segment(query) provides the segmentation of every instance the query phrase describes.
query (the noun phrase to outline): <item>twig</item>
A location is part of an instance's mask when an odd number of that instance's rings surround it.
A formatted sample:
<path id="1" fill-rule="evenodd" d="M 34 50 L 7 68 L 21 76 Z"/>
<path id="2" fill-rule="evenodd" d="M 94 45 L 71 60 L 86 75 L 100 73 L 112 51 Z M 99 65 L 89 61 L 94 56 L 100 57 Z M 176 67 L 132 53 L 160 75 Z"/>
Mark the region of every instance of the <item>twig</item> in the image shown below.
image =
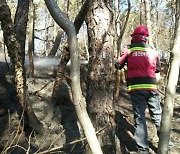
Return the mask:
<path id="1" fill-rule="evenodd" d="M 26 150 L 26 154 L 29 154 L 30 149 L 31 145 L 31 137 L 33 132 L 33 130 L 29 136 L 28 145 L 28 149 Z"/>
<path id="2" fill-rule="evenodd" d="M 2 151 L 2 152 L 6 151 L 6 150 L 9 146 L 9 141 L 11 140 L 9 139 L 5 145 Z M 14 136 L 14 135 L 16 131 L 15 129 L 10 135 L 10 132 L 8 136 L 10 138 L 9 135 L 10 136 Z M 3 140 L 7 137 L 5 137 L 1 140 Z"/>
<path id="3" fill-rule="evenodd" d="M 49 132 L 46 136 L 46 137 L 40 147 L 35 153 L 36 154 L 41 150 L 44 144 L 47 140 L 47 139 L 51 133 L 57 125 L 57 123 L 53 128 L 53 129 L 49 131 Z"/>
<path id="4" fill-rule="evenodd" d="M 164 96 L 164 99 L 163 97 L 161 101 L 165 99 L 165 95 L 162 91 L 158 90 L 158 92 Z M 175 103 L 179 104 L 177 100 L 174 100 Z"/>
<path id="5" fill-rule="evenodd" d="M 17 147 L 18 147 L 24 150 L 25 151 L 27 150 L 23 147 L 19 145 L 14 145 L 10 147 L 8 147 L 4 152 L 3 150 L 2 154 L 5 154 L 7 150 L 8 151 L 10 149 Z"/>
<path id="6" fill-rule="evenodd" d="M 48 86 L 48 84 L 52 82 L 54 80 L 50 80 L 49 82 L 45 84 L 42 88 L 32 93 L 32 94 L 37 95 L 37 93 L 38 93 L 42 90 Z"/>
<path id="7" fill-rule="evenodd" d="M 49 147 L 48 150 L 50 150 L 53 144 L 62 134 L 65 130 L 63 130 L 53 141 Z"/>
<path id="8" fill-rule="evenodd" d="M 5 45 L 4 43 L 4 50 L 3 48 L 4 52 L 4 56 L 7 67 L 8 71 L 10 70 L 9 67 L 9 63 L 8 65 L 6 54 L 5 49 L 6 51 Z"/>
<path id="9" fill-rule="evenodd" d="M 76 143 L 81 142 L 87 139 L 85 136 L 84 138 L 78 139 L 64 145 L 57 147 L 47 150 L 37 153 L 40 154 L 44 154 L 52 152 L 58 150 L 62 149 L 68 146 L 69 145 L 75 144 Z M 96 132 L 96 134 L 98 134 L 102 131 L 107 127 L 107 125 L 105 126 Z"/>
<path id="10" fill-rule="evenodd" d="M 9 132 L 10 132 L 11 124 L 10 120 L 11 116 L 10 114 L 10 110 L 8 108 L 8 115 L 9 119 L 8 117 L 9 128 Z"/>
<path id="11" fill-rule="evenodd" d="M 165 95 L 162 91 L 158 90 L 158 92 L 164 96 L 165 96 Z"/>
<path id="12" fill-rule="evenodd" d="M 7 148 L 8 149 L 6 149 L 2 152 L 5 152 L 12 147 L 12 145 L 17 137 L 18 135 L 20 124 L 22 120 L 24 112 L 24 110 L 19 121 L 18 128 L 14 138 L 11 142 Z M 18 140 L 19 140 L 19 139 L 18 138 Z M 17 144 L 17 143 L 16 142 L 16 144 Z"/>

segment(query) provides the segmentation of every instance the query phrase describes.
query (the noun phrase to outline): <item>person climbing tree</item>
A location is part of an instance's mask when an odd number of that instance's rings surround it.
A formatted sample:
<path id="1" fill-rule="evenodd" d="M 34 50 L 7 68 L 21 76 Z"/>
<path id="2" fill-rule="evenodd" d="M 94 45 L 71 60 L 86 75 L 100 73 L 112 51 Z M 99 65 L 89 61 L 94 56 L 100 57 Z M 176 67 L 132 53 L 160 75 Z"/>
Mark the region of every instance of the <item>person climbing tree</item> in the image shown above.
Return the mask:
<path id="1" fill-rule="evenodd" d="M 130 44 L 129 49 L 124 49 L 121 55 L 118 60 L 115 64 L 115 69 L 122 69 L 127 62 L 127 89 L 129 93 L 131 100 L 133 108 L 134 118 L 134 130 L 135 128 L 134 137 L 136 142 L 137 150 L 138 151 L 134 153 L 145 154 L 149 154 L 148 137 L 145 113 L 146 107 L 148 107 L 151 118 L 156 126 L 158 135 L 159 135 L 162 110 L 160 103 L 159 95 L 157 91 L 157 87 L 156 74 L 160 72 L 160 61 L 157 52 L 153 50 L 151 46 L 148 44 L 148 40 L 149 32 L 147 27 L 143 25 L 136 27 L 131 35 L 132 39 Z M 171 142 L 170 146 L 174 145 Z M 135 152 L 130 152 L 133 153 Z"/>

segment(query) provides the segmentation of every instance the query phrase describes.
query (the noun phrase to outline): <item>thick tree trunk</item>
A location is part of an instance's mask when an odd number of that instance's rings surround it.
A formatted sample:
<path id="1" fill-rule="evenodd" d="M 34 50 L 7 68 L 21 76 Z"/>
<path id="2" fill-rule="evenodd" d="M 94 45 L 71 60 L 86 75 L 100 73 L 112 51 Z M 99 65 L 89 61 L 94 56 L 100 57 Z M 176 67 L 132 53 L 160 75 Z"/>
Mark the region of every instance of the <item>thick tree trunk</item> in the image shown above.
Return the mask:
<path id="1" fill-rule="evenodd" d="M 76 30 L 74 24 L 71 22 L 69 20 L 59 8 L 55 2 L 55 1 L 44 0 L 49 11 L 54 19 L 63 30 L 67 33 L 71 62 L 70 76 L 71 80 L 71 88 L 73 100 L 78 118 L 81 125 L 87 138 L 90 147 L 93 154 L 102 154 L 102 151 L 100 145 L 96 136 L 95 131 L 93 127 L 89 117 L 86 110 L 86 105 L 85 100 L 83 97 L 80 84 L 80 66 L 79 53 L 77 49 L 77 41 Z"/>
<path id="2" fill-rule="evenodd" d="M 67 64 L 70 59 L 70 53 L 69 48 L 67 43 L 67 41 L 65 45 L 64 45 L 60 60 L 60 64 L 59 62 L 56 78 L 54 84 L 52 95 L 51 101 L 50 101 L 48 114 L 46 120 L 50 120 L 53 116 L 53 114 L 55 106 L 54 102 L 56 101 L 56 96 L 58 92 L 59 88 L 60 84 L 61 85 L 64 75 L 65 69 Z M 83 23 L 83 22 L 85 19 L 85 15 L 87 14 L 89 6 L 90 6 L 90 2 L 89 1 L 85 1 L 85 2 L 81 8 L 81 9 L 77 16 L 76 17 L 75 22 L 74 20 L 74 24 L 76 31 L 77 35 L 78 33 L 80 28 Z"/>
<path id="3" fill-rule="evenodd" d="M 24 61 L 22 52 L 24 52 L 24 50 L 22 51 L 23 48 L 17 39 L 15 33 L 13 33 L 13 24 L 11 19 L 10 10 L 5 0 L 2 0 L 0 4 L 0 16 L 1 26 L 4 33 L 4 41 L 7 47 L 8 51 L 8 53 L 12 61 L 13 66 L 15 71 L 15 79 L 16 89 L 19 101 L 22 108 L 21 114 L 22 113 L 24 113 L 25 121 L 24 121 L 27 127 L 31 126 L 32 127 L 39 133 L 42 133 L 43 129 L 42 124 L 40 123 L 32 110 L 27 110 L 30 109 L 31 109 L 30 104 L 26 103 L 28 102 L 26 96 L 26 81 L 25 74 Z"/>
<path id="4" fill-rule="evenodd" d="M 29 0 L 18 0 L 17 10 L 16 11 L 14 23 L 14 31 L 16 35 L 16 37 L 19 43 L 20 43 L 21 51 L 21 52 L 23 63 L 24 65 L 25 55 L 25 46 L 26 34 L 26 30 L 28 18 L 29 2 Z"/>
<path id="5" fill-rule="evenodd" d="M 87 18 L 89 42 L 90 62 L 89 74 L 88 93 L 88 106 L 91 119 L 96 130 L 98 130 L 104 127 L 106 128 L 101 133 L 98 137 L 100 141 L 103 151 L 103 153 L 115 153 L 115 126 L 114 117 L 115 113 L 114 110 L 113 99 L 114 85 L 112 79 L 115 77 L 111 75 L 114 73 L 112 68 L 113 66 L 113 60 L 114 56 L 113 49 L 113 35 L 114 31 L 113 27 L 113 15 L 110 9 L 110 5 L 105 3 L 104 1 L 99 1 L 95 0 L 91 9 L 89 10 Z"/>
<path id="6" fill-rule="evenodd" d="M 180 51 L 179 53 L 180 47 L 180 43 L 179 45 L 180 39 L 180 24 L 179 11 L 178 13 L 178 20 L 175 22 L 177 22 L 176 31 L 175 30 L 176 35 L 172 52 L 171 56 L 170 67 L 170 71 L 168 77 L 168 81 L 166 89 L 165 100 L 163 109 L 163 113 L 162 117 L 160 133 L 160 138 L 158 148 L 158 154 L 167 154 L 168 152 L 168 148 L 170 139 L 170 135 L 172 124 L 171 122 L 173 115 L 174 101 L 176 93 L 176 88 L 178 80 L 179 75 L 180 63 Z M 179 5 L 180 7 L 180 2 Z"/>

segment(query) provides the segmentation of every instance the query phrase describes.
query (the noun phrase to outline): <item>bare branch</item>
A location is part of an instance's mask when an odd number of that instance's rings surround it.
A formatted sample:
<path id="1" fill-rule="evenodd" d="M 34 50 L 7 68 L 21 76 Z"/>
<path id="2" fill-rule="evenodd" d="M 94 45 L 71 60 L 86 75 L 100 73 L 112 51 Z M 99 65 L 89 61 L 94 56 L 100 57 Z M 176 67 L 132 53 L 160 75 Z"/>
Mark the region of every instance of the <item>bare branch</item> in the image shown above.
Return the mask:
<path id="1" fill-rule="evenodd" d="M 76 17 L 74 23 L 74 25 L 76 29 L 76 33 L 78 34 L 80 28 L 85 19 L 85 15 L 86 16 L 91 4 L 91 1 L 90 0 L 86 0 L 82 7 L 81 8 L 80 12 L 79 13 Z"/>
<path id="2" fill-rule="evenodd" d="M 81 142 L 87 140 L 87 139 L 85 136 L 84 138 L 78 139 L 64 145 L 50 149 L 47 150 L 42 152 L 36 153 L 39 154 L 44 154 L 59 150 L 61 150 L 65 148 L 70 145 L 77 144 L 75 143 Z M 96 132 L 96 134 L 98 134 L 102 131 L 107 127 L 107 125 L 105 126 Z"/>

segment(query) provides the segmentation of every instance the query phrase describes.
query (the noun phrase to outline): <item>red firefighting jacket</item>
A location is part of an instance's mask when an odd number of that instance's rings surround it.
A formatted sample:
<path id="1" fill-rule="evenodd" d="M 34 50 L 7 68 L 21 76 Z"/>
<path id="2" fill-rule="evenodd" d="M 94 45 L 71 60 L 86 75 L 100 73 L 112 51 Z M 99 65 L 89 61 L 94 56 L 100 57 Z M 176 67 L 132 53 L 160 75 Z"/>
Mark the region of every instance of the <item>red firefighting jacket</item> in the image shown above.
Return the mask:
<path id="1" fill-rule="evenodd" d="M 131 44 L 129 49 L 124 49 L 126 50 L 122 51 L 122 54 L 118 60 L 118 61 L 122 66 L 123 67 L 127 62 L 127 88 L 128 92 L 131 92 L 137 90 L 152 90 L 156 91 L 157 90 L 156 81 L 156 73 L 160 72 L 160 61 L 158 55 L 149 45 L 144 42 L 137 42 L 139 43 L 135 43 Z"/>

